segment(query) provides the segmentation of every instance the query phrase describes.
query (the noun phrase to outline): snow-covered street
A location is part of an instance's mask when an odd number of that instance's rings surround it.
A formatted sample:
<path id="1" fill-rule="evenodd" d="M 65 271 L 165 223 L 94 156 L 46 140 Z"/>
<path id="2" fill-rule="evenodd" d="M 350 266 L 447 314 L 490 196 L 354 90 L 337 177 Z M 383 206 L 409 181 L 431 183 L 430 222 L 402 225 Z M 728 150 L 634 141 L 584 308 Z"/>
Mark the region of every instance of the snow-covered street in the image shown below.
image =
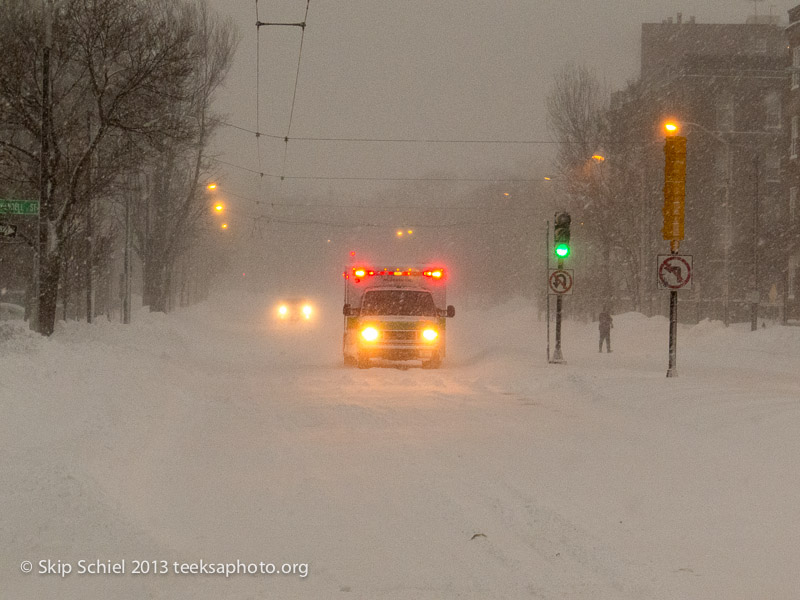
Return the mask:
<path id="1" fill-rule="evenodd" d="M 132 325 L 67 323 L 50 339 L 31 334 L 21 321 L 0 321 L 0 436 L 5 454 L 0 474 L 0 597 L 14 599 L 165 598 L 319 598 L 413 600 L 554 598 L 585 599 L 792 599 L 800 588 L 800 469 L 800 328 L 774 325 L 751 333 L 748 326 L 705 322 L 678 330 L 678 378 L 666 379 L 668 320 L 629 313 L 616 316 L 611 354 L 597 353 L 597 323 L 564 323 L 564 365 L 546 365 L 544 324 L 523 300 L 485 311 L 461 311 L 448 325 L 448 356 L 441 370 L 382 368 L 362 370 L 341 366 L 341 307 L 332 301 L 315 329 L 273 331 L 268 325 L 269 306 L 258 297 L 229 295 L 168 315 L 137 312 Z M 175 574 L 171 564 L 208 562 L 307 565 L 307 574 Z M 39 574 L 40 560 L 125 562 L 126 574 Z M 131 574 L 132 560 L 168 562 L 169 574 Z M 33 563 L 33 573 L 21 573 L 20 563 Z"/>

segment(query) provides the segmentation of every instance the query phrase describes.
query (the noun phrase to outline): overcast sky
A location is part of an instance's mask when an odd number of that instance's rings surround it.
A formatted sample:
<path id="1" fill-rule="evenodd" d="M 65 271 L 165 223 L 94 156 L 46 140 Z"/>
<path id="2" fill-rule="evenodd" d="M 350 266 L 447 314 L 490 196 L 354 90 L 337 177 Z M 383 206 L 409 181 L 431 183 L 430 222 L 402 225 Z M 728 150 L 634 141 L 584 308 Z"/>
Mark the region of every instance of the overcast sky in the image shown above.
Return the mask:
<path id="1" fill-rule="evenodd" d="M 638 74 L 641 23 L 659 22 L 682 11 L 685 20 L 694 14 L 699 22 L 741 23 L 754 11 L 754 2 L 743 0 L 620 0 L 605 2 L 577 0 L 472 0 L 432 2 L 427 0 L 310 0 L 290 137 L 489 139 L 496 140 L 548 140 L 544 102 L 555 71 L 568 61 L 588 64 L 615 89 Z M 244 167 L 273 174 L 348 177 L 421 177 L 435 172 L 467 177 L 495 177 L 499 171 L 516 178 L 546 174 L 550 150 L 547 146 L 505 145 L 290 142 L 284 168 L 284 142 L 262 137 L 260 166 L 254 136 L 227 127 L 217 138 L 218 158 Z M 301 33 L 299 28 L 262 27 L 260 33 L 260 130 L 283 137 L 288 131 Z M 243 37 L 226 87 L 219 95 L 218 108 L 227 113 L 230 123 L 256 129 L 256 11 L 253 1 L 212 0 L 212 4 L 235 20 Z M 260 21 L 297 22 L 303 19 L 307 0 L 260 0 L 257 4 Z M 373 185 L 349 181 L 311 182 L 292 181 L 283 183 L 284 191 L 310 189 L 357 191 Z M 225 167 L 225 172 L 242 194 L 253 194 L 246 171 Z M 786 10 L 797 2 L 766 1 L 757 3 L 759 14 L 771 12 L 786 19 Z"/>
<path id="2" fill-rule="evenodd" d="M 443 0 L 310 0 L 292 120 L 289 124 L 301 36 L 299 27 L 264 27 L 256 34 L 256 6 L 261 22 L 302 22 L 307 0 L 210 0 L 211 4 L 238 24 L 242 39 L 229 77 L 216 105 L 231 123 L 254 131 L 258 106 L 259 131 L 276 136 L 389 139 L 522 140 L 551 140 L 546 124 L 545 100 L 555 72 L 567 62 L 587 64 L 615 90 L 639 75 L 641 23 L 660 22 L 681 12 L 685 21 L 694 15 L 699 23 L 743 23 L 754 10 L 754 2 L 745 0 Z M 375 198 L 413 193 L 415 183 L 379 179 L 439 177 L 540 179 L 549 173 L 552 144 L 442 144 L 371 142 L 289 141 L 261 136 L 260 152 L 253 134 L 224 126 L 217 136 L 215 151 L 220 160 L 239 166 L 219 165 L 222 190 L 239 195 L 230 201 L 245 213 L 264 213 L 266 203 L 296 203 L 299 196 L 309 202 L 376 203 Z M 331 213 L 277 206 L 265 210 L 272 215 L 331 220 Z M 757 2 L 758 14 L 776 14 L 787 20 L 786 11 L 800 0 Z M 475 183 L 454 182 L 441 185 L 442 196 L 457 196 Z M 275 175 L 319 177 L 323 180 L 262 178 L 244 169 Z M 256 54 L 260 57 L 258 95 L 256 83 Z M 334 178 L 350 177 L 377 178 L 373 182 Z M 258 207 L 241 197 L 260 199 Z"/>

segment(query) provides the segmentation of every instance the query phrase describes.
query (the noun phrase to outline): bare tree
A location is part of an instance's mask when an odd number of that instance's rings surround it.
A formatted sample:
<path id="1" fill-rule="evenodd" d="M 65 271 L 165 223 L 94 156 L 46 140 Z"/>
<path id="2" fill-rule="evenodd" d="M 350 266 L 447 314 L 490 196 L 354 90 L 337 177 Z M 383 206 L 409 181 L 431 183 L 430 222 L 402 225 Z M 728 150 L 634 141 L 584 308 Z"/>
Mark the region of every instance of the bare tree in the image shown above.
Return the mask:
<path id="1" fill-rule="evenodd" d="M 40 53 L 30 51 L 43 47 L 43 17 L 39 2 L 31 0 L 2 0 L 5 17 L 0 25 L 0 50 L 7 59 L 0 66 L 0 166 L 7 184 L 29 193 L 37 189 L 39 152 L 45 131 L 49 153 L 41 197 L 39 245 L 40 265 L 39 332 L 49 335 L 53 331 L 63 248 L 73 214 L 93 198 L 111 198 L 116 184 L 154 148 L 161 150 L 186 139 L 197 139 L 197 126 L 174 108 L 196 103 L 198 64 L 205 64 L 203 23 L 196 17 L 207 10 L 184 1 L 154 0 L 59 0 L 53 19 L 52 47 L 49 80 L 52 90 L 47 112 L 51 118 L 43 120 Z M 21 175 L 15 183 L 7 174 L 15 165 Z M 87 137 L 87 118 L 93 123 Z"/>
<path id="2" fill-rule="evenodd" d="M 590 305 L 609 301 L 613 298 L 612 263 L 612 251 L 618 238 L 618 223 L 614 212 L 620 200 L 619 183 L 612 174 L 613 161 L 607 161 L 606 150 L 611 144 L 608 122 L 609 92 L 586 67 L 568 64 L 555 74 L 552 89 L 547 98 L 548 124 L 559 144 L 555 161 L 568 209 L 573 213 L 573 220 L 581 226 L 575 228 L 583 253 L 572 258 L 581 267 L 583 279 L 599 298 L 589 299 L 589 305 L 583 308 L 590 312 L 597 308 Z"/>
<path id="3" fill-rule="evenodd" d="M 172 289 L 173 271 L 177 263 L 202 231 L 211 213 L 203 176 L 209 170 L 207 147 L 218 122 L 209 110 L 215 92 L 224 79 L 230 66 L 237 41 L 234 29 L 230 22 L 210 14 L 205 4 L 199 4 L 185 15 L 199 34 L 192 39 L 193 53 L 198 57 L 187 80 L 186 95 L 174 102 L 172 108 L 191 133 L 185 140 L 160 149 L 147 164 L 145 180 L 150 184 L 145 186 L 137 210 L 137 251 L 143 264 L 144 280 L 144 300 L 152 311 L 167 311 Z"/>

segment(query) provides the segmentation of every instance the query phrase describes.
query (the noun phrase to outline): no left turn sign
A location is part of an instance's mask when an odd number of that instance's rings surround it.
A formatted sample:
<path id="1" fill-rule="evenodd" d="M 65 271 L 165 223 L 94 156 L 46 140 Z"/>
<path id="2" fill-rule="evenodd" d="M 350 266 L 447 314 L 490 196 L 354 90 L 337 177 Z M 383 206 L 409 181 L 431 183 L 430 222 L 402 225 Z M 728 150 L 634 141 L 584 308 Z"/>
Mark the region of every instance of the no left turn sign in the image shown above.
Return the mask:
<path id="1" fill-rule="evenodd" d="M 669 255 L 658 255 L 658 285 L 659 289 L 679 290 L 680 289 L 691 289 L 692 275 L 692 255 L 679 255 L 671 254 Z"/>

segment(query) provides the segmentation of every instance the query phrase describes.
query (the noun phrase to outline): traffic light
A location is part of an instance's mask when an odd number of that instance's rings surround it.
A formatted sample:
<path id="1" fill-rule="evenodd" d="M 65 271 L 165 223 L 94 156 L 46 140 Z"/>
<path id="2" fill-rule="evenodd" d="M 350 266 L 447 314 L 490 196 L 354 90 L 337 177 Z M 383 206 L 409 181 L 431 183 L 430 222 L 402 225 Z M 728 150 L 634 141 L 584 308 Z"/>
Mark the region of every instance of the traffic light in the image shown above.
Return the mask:
<path id="1" fill-rule="evenodd" d="M 663 216 L 663 227 L 662 231 L 663 239 L 677 243 L 684 238 L 684 214 L 685 192 L 686 156 L 686 138 L 678 135 L 668 135 L 665 140 L 664 150 L 665 154 L 665 174 Z"/>
<path id="2" fill-rule="evenodd" d="M 563 212 L 555 214 L 554 229 L 554 252 L 557 258 L 561 260 L 570 256 L 570 228 L 571 218 L 568 213 Z"/>

